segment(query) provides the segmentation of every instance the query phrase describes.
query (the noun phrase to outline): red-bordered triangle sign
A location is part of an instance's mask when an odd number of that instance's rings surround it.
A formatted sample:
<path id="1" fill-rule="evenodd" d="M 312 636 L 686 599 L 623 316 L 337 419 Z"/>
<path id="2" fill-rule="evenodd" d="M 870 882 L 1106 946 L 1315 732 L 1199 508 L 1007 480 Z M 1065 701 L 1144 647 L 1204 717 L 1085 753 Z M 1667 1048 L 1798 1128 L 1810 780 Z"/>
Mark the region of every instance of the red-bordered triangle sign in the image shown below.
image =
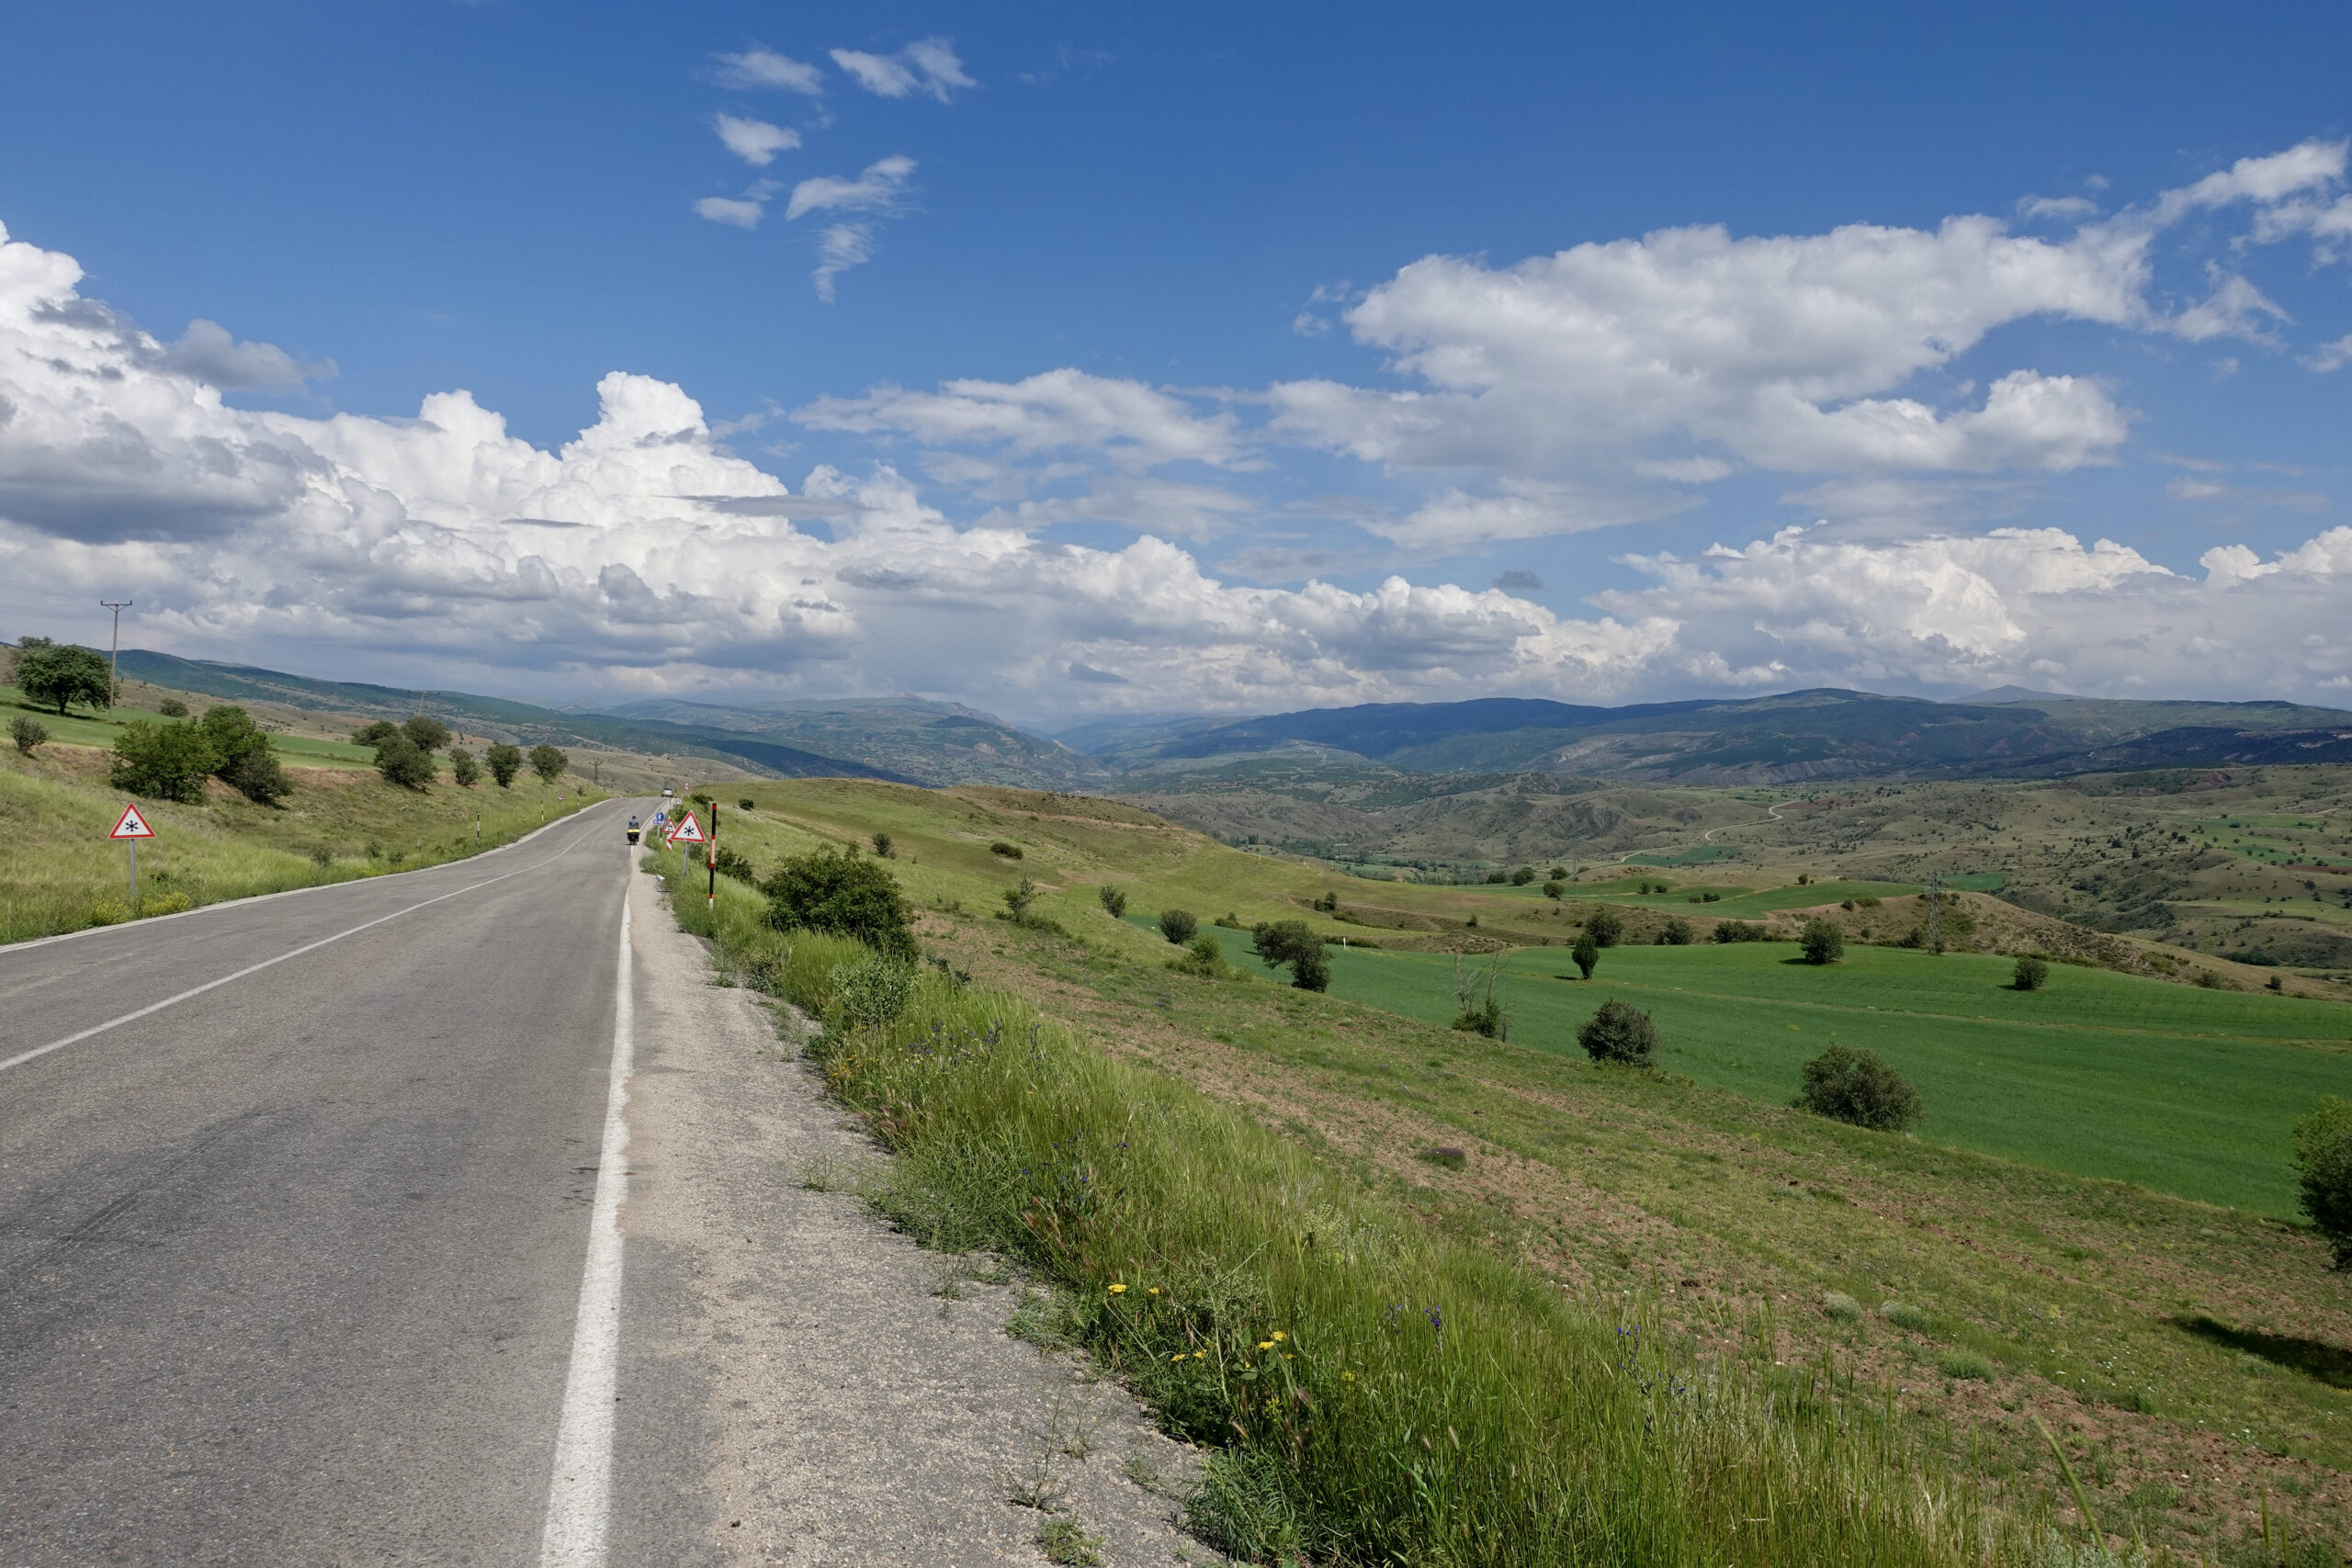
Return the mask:
<path id="1" fill-rule="evenodd" d="M 120 818 L 108 836 L 113 840 L 152 839 L 155 836 L 153 830 L 146 822 L 134 803 L 127 803 Z"/>
<path id="2" fill-rule="evenodd" d="M 699 843 L 707 841 L 695 816 L 690 812 L 682 816 L 677 825 L 668 836 L 671 842 L 691 842 Z"/>

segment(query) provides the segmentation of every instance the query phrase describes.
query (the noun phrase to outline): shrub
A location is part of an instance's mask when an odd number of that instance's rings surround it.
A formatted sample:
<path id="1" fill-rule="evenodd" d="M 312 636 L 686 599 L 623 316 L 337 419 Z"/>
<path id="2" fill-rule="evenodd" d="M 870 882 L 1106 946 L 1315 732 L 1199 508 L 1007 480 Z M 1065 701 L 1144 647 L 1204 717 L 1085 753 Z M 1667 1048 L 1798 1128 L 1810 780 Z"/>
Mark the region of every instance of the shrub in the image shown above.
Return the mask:
<path id="1" fill-rule="evenodd" d="M 749 884 L 756 885 L 757 879 L 752 863 L 748 857 L 731 848 L 722 845 L 714 848 L 714 863 L 718 874 Z"/>
<path id="2" fill-rule="evenodd" d="M 863 941 L 888 957 L 911 964 L 917 952 L 911 927 L 911 911 L 896 880 L 877 862 L 851 853 L 820 851 L 789 859 L 761 886 L 769 901 L 765 922 L 777 930 L 805 929 Z"/>
<path id="3" fill-rule="evenodd" d="M 1598 946 L 1605 948 L 1616 945 L 1622 941 L 1624 930 L 1623 919 L 1613 910 L 1604 907 L 1597 909 L 1587 919 L 1585 931 Z"/>
<path id="4" fill-rule="evenodd" d="M 423 715 L 416 715 L 404 721 L 401 727 L 403 733 L 421 750 L 430 754 L 449 744 L 452 738 L 449 730 L 440 721 Z"/>
<path id="5" fill-rule="evenodd" d="M 407 788 L 422 790 L 435 777 L 435 770 L 431 757 L 402 731 L 396 728 L 376 744 L 375 766 L 388 782 Z"/>
<path id="6" fill-rule="evenodd" d="M 2040 957 L 2029 955 L 2018 957 L 2013 973 L 2013 987 L 2019 991 L 2034 991 L 2043 987 L 2048 978 L 2049 967 L 2047 963 Z"/>
<path id="7" fill-rule="evenodd" d="M 542 743 L 532 748 L 527 756 L 528 764 L 545 784 L 555 784 L 570 766 L 567 753 L 551 744 Z"/>
<path id="8" fill-rule="evenodd" d="M 738 803 L 739 810 L 749 812 L 755 810 L 755 802 L 749 797 L 739 799 Z"/>
<path id="9" fill-rule="evenodd" d="M 1859 1303 L 1852 1296 L 1838 1292 L 1830 1292 L 1824 1295 L 1821 1304 L 1822 1314 L 1833 1322 L 1850 1323 L 1859 1321 L 1862 1314 Z"/>
<path id="10" fill-rule="evenodd" d="M 498 743 L 487 748 L 484 756 L 484 764 L 500 788 L 509 788 L 523 765 L 524 756 L 519 748 L 508 743 Z"/>
<path id="11" fill-rule="evenodd" d="M 1487 1038 L 1503 1038 L 1508 1027 L 1507 1014 L 1499 999 L 1490 995 L 1478 1004 L 1457 1014 L 1451 1025 L 1453 1030 L 1477 1033 Z"/>
<path id="12" fill-rule="evenodd" d="M 164 716 L 174 718 L 187 718 L 190 711 L 186 703 L 175 698 L 167 698 L 158 704 L 158 713 Z"/>
<path id="13" fill-rule="evenodd" d="M 1311 908 L 1317 912 L 1336 913 L 1340 907 L 1338 897 L 1335 891 L 1327 891 L 1313 900 Z"/>
<path id="14" fill-rule="evenodd" d="M 160 724 L 136 719 L 128 724 L 115 745 L 108 781 L 116 788 L 158 799 L 191 802 L 201 798 L 204 783 L 217 761 L 203 729 L 186 723 Z"/>
<path id="15" fill-rule="evenodd" d="M 1694 931 L 1690 922 L 1679 917 L 1668 919 L 1657 940 L 1657 945 L 1690 945 L 1694 939 Z"/>
<path id="16" fill-rule="evenodd" d="M 881 1027 L 895 1021 L 904 1010 L 914 990 L 915 972 L 910 964 L 876 953 L 850 964 L 835 965 L 827 980 L 831 1003 L 827 1014 L 829 1025 L 846 1031 Z"/>
<path id="17" fill-rule="evenodd" d="M 1122 888 L 1113 884 L 1105 884 L 1098 887 L 1098 900 L 1106 913 L 1114 919 L 1123 919 L 1128 907 L 1127 893 Z"/>
<path id="18" fill-rule="evenodd" d="M 20 753 L 29 755 L 40 746 L 47 742 L 51 732 L 40 722 L 27 716 L 19 715 L 13 719 L 10 728 L 12 739 Z"/>
<path id="19" fill-rule="evenodd" d="M 379 746 L 394 735 L 405 734 L 401 727 L 390 721 L 380 720 L 368 724 L 354 731 L 351 737 L 352 743 L 371 748 Z"/>
<path id="20" fill-rule="evenodd" d="M 1803 1065 L 1803 1088 L 1792 1103 L 1793 1107 L 1873 1131 L 1899 1132 L 1917 1122 L 1923 1112 L 1917 1089 L 1872 1052 L 1849 1050 L 1833 1043 L 1826 1052 Z"/>
<path id="21" fill-rule="evenodd" d="M 1009 841 L 1001 840 L 992 842 L 989 846 L 990 852 L 1002 857 L 1017 861 L 1023 858 L 1023 852 L 1021 847 Z"/>
<path id="22" fill-rule="evenodd" d="M 214 773 L 254 802 L 273 806 L 291 793 L 291 784 L 277 761 L 268 736 L 240 705 L 220 705 L 208 709 L 199 723 L 214 753 Z"/>
<path id="23" fill-rule="evenodd" d="M 454 782 L 461 787 L 472 788 L 481 777 L 481 767 L 469 750 L 461 747 L 452 749 L 449 755 Z"/>
<path id="24" fill-rule="evenodd" d="M 1287 964 L 1292 968 L 1294 987 L 1319 992 L 1329 988 L 1329 966 L 1321 938 L 1302 921 L 1262 922 L 1253 929 L 1253 951 L 1270 969 Z"/>
<path id="25" fill-rule="evenodd" d="M 1012 919 L 1017 923 L 1025 921 L 1038 891 L 1033 881 L 1024 875 L 1015 886 L 1004 890 L 1001 895 Z"/>
<path id="26" fill-rule="evenodd" d="M 1946 1377 L 1958 1381 L 1991 1382 L 1995 1375 L 1995 1369 L 1982 1358 L 1964 1352 L 1953 1351 L 1939 1356 L 1936 1365 Z"/>
<path id="27" fill-rule="evenodd" d="M 1571 950 L 1571 958 L 1580 971 L 1582 978 L 1589 981 L 1598 964 L 1600 948 L 1589 930 L 1581 933 Z"/>
<path id="28" fill-rule="evenodd" d="M 1555 865 L 1549 869 L 1547 875 L 1550 880 L 1565 883 L 1569 875 L 1567 869 L 1562 866 Z"/>
<path id="29" fill-rule="evenodd" d="M 1191 942 L 1197 929 L 1197 919 L 1191 912 L 1179 908 L 1171 908 L 1161 912 L 1158 918 L 1158 926 L 1165 940 L 1172 944 L 1182 946 Z"/>
<path id="30" fill-rule="evenodd" d="M 1646 1011 L 1612 998 L 1604 1003 L 1577 1032 L 1577 1041 L 1594 1061 L 1648 1067 L 1659 1040 L 1656 1027 Z"/>
<path id="31" fill-rule="evenodd" d="M 1459 1147 L 1442 1145 L 1421 1149 L 1414 1156 L 1422 1161 L 1446 1168 L 1458 1170 L 1466 1167 L 1466 1152 Z"/>
<path id="32" fill-rule="evenodd" d="M 1222 947 L 1212 934 L 1202 932 L 1193 939 L 1181 956 L 1169 961 L 1167 967 L 1175 971 L 1210 979 L 1221 979 L 1239 975 L 1224 959 Z"/>
<path id="33" fill-rule="evenodd" d="M 1720 944 L 1766 941 L 1769 934 L 1764 925 L 1736 920 L 1719 921 L 1711 931 L 1711 942 Z"/>
<path id="34" fill-rule="evenodd" d="M 1804 962 L 1809 964 L 1825 965 L 1841 961 L 1844 950 L 1842 931 L 1831 921 L 1816 918 L 1806 921 L 1800 935 L 1799 945 Z"/>
<path id="35" fill-rule="evenodd" d="M 1556 879 L 1544 882 L 1541 890 L 1545 897 L 1555 900 L 1561 899 L 1566 890 L 1566 884 Z"/>
<path id="36" fill-rule="evenodd" d="M 1535 880 L 1536 874 L 1531 866 L 1521 865 L 1510 874 L 1510 882 L 1513 886 L 1523 886 L 1530 885 Z"/>
<path id="37" fill-rule="evenodd" d="M 65 716 L 69 703 L 83 702 L 94 706 L 110 705 L 110 672 L 106 658 L 84 648 L 52 643 L 24 648 L 17 657 L 17 684 L 28 700 L 40 705 L 54 705 L 60 716 Z"/>
<path id="38" fill-rule="evenodd" d="M 2295 1124 L 2292 1133 L 2294 1164 L 2299 1180 L 2299 1206 L 2333 1249 L 2335 1268 L 2352 1270 L 2352 1100 L 2331 1095 Z"/>
<path id="39" fill-rule="evenodd" d="M 881 831 L 872 834 L 871 840 L 874 853 L 880 858 L 888 859 L 894 858 L 894 841 L 890 834 Z"/>
<path id="40" fill-rule="evenodd" d="M 1897 1326 L 1916 1332 L 1927 1332 L 1934 1326 L 1934 1319 L 1923 1310 L 1899 1301 L 1887 1301 L 1879 1308 L 1880 1316 Z"/>

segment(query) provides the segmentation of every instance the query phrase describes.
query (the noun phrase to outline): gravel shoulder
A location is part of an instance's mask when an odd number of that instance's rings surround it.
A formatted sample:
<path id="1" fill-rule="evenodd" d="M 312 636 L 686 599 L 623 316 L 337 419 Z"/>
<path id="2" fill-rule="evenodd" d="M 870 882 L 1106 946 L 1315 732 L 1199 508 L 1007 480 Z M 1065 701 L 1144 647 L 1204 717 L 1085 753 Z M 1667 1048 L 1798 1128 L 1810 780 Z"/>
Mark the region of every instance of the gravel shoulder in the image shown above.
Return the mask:
<path id="1" fill-rule="evenodd" d="M 629 1100 L 631 1193 L 621 1216 L 629 1250 L 616 1550 L 625 1561 L 631 1538 L 680 1541 L 682 1519 L 700 1514 L 707 1562 L 732 1565 L 1044 1563 L 1037 1532 L 1057 1516 L 1100 1538 L 1099 1562 L 1123 1565 L 1218 1561 L 1178 1529 L 1170 1491 L 1194 1473 L 1192 1451 L 1155 1431 L 1131 1397 L 1071 1357 L 1043 1352 L 1006 1332 L 1023 1288 L 986 1282 L 891 1231 L 839 1185 L 884 1158 L 798 1058 L 796 1017 L 748 989 L 716 985 L 705 943 L 677 929 L 653 876 L 630 878 L 639 978 L 638 1068 Z M 1060 1503 L 1057 1515 L 1012 1501 L 1043 1469 Z"/>

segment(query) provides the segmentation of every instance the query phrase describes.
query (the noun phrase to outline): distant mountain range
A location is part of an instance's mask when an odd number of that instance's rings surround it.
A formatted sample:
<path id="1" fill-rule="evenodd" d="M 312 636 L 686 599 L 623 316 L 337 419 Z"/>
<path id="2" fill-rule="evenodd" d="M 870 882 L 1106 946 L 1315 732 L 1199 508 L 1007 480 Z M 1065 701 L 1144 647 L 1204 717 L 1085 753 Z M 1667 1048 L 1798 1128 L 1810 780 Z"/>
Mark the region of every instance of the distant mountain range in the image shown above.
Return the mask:
<path id="1" fill-rule="evenodd" d="M 731 704 L 650 698 L 605 711 L 577 713 L 469 694 L 431 693 L 427 710 L 506 739 L 585 741 L 649 753 L 707 757 L 786 776 L 859 776 L 932 785 L 980 783 L 1104 793 L 1171 791 L 1276 761 L 1310 765 L 1320 774 L 1536 774 L 1695 785 L 1781 784 L 1845 778 L 2047 777 L 2091 772 L 2352 761 L 2352 712 L 2278 702 L 2224 703 L 2089 699 L 2007 687 L 1952 703 L 1824 688 L 1737 700 L 1701 700 L 1606 707 L 1522 698 L 1359 705 L 1243 718 L 1135 716 L 1091 721 L 1048 739 L 974 708 L 910 697 Z M 414 712 L 416 693 L 125 649 L 125 674 L 183 690 L 378 717 Z"/>

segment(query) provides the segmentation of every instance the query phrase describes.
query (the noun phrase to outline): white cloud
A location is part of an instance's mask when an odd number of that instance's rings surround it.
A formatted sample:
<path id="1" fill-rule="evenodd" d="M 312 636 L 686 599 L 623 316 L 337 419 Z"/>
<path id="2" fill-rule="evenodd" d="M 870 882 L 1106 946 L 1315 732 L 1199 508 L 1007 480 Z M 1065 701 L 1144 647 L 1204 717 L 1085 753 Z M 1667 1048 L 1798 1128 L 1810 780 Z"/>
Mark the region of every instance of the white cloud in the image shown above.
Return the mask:
<path id="1" fill-rule="evenodd" d="M 822 96 L 823 79 L 819 68 L 756 44 L 741 53 L 715 55 L 719 66 L 713 74 L 719 85 L 740 90 L 781 89 L 813 97 Z"/>
<path id="2" fill-rule="evenodd" d="M 171 369 L 225 390 L 294 387 L 311 379 L 333 376 L 337 372 L 334 361 L 300 362 L 274 344 L 236 341 L 226 329 L 209 320 L 192 320 L 180 340 L 164 347 L 164 363 Z"/>
<path id="3" fill-rule="evenodd" d="M 2303 363 L 2312 371 L 2330 374 L 2352 363 L 2352 333 L 2320 346 L 2304 358 Z"/>
<path id="4" fill-rule="evenodd" d="M 697 199 L 693 209 L 705 220 L 749 230 L 757 227 L 764 213 L 764 194 L 750 194 L 741 198 L 712 197 Z"/>
<path id="5" fill-rule="evenodd" d="M 951 102 L 954 90 L 975 87 L 979 85 L 968 75 L 946 39 L 933 37 L 913 43 L 889 56 L 837 49 L 829 51 L 839 67 L 868 92 L 887 98 L 900 99 L 920 92 L 943 103 Z"/>
<path id="6" fill-rule="evenodd" d="M 722 113 L 715 116 L 715 128 L 723 144 L 731 152 L 756 167 L 767 167 L 778 152 L 795 149 L 802 145 L 799 132 L 762 120 Z"/>
<path id="7" fill-rule="evenodd" d="M 945 383 L 934 393 L 885 386 L 855 399 L 824 398 L 797 412 L 796 418 L 811 427 L 864 434 L 907 435 L 925 446 L 998 446 L 1021 456 L 1075 449 L 1099 453 L 1124 468 L 1147 468 L 1184 459 L 1230 468 L 1247 456 L 1230 412 L 1202 415 L 1183 397 L 1132 380 L 1101 378 L 1068 367 L 1042 373 L 1013 384 L 967 378 Z"/>
<path id="8" fill-rule="evenodd" d="M 1421 554 L 1446 554 L 1492 542 L 1556 536 L 1668 517 L 1699 504 L 1693 496 L 1605 492 L 1573 484 L 1505 478 L 1498 483 L 1495 494 L 1475 495 L 1452 488 L 1401 519 L 1367 518 L 1363 525 L 1402 547 Z"/>
<path id="9" fill-rule="evenodd" d="M 2096 201 L 2077 196 L 2060 197 L 2031 197 L 2021 198 L 2017 205 L 2018 214 L 2029 219 L 2047 219 L 2056 220 L 2077 220 L 2095 216 L 2098 209 Z"/>
<path id="10" fill-rule="evenodd" d="M 916 164 L 912 158 L 894 154 L 867 166 L 854 180 L 835 176 L 818 176 L 800 181 L 794 186 L 786 212 L 786 220 L 796 220 L 812 212 L 836 211 L 889 211 L 901 201 Z"/>
<path id="11" fill-rule="evenodd" d="M 836 298 L 836 279 L 839 274 L 870 260 L 874 244 L 873 225 L 862 222 L 843 222 L 828 226 L 820 231 L 819 243 L 820 265 L 811 273 L 819 298 L 831 304 Z"/>

